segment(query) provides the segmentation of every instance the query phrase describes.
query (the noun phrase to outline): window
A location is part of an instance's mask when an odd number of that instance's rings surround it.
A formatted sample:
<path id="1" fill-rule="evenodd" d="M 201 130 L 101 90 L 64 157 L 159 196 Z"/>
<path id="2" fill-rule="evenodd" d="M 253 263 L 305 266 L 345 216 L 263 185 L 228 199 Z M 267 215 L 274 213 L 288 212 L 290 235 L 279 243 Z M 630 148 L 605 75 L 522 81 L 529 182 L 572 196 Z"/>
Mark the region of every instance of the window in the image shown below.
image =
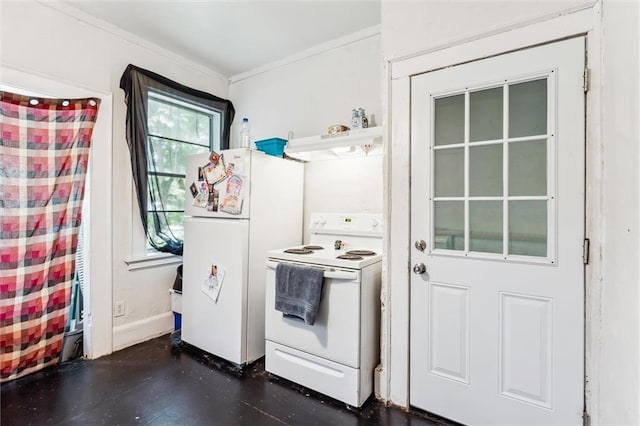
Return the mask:
<path id="1" fill-rule="evenodd" d="M 228 149 L 230 128 L 236 111 L 231 102 L 208 93 L 186 86 L 155 73 L 129 64 L 121 77 L 120 87 L 124 92 L 127 109 L 126 126 L 126 137 L 131 160 L 132 172 L 141 220 L 148 244 L 157 251 L 179 255 L 183 253 L 183 208 L 185 189 L 185 160 L 187 156 L 201 152 Z M 134 244 L 142 249 L 143 244 Z"/>
<path id="2" fill-rule="evenodd" d="M 188 156 L 220 149 L 220 136 L 221 114 L 217 111 L 201 107 L 195 104 L 169 97 L 149 90 L 147 114 L 148 135 L 147 150 L 147 182 L 149 194 L 148 203 L 148 226 L 152 229 L 156 228 L 156 217 L 165 216 L 171 235 L 182 241 L 183 236 L 186 159 Z M 150 238 L 160 239 L 157 234 L 150 234 Z M 162 244 L 159 239 L 155 244 Z M 149 242 L 150 250 L 153 245 Z"/>
<path id="3" fill-rule="evenodd" d="M 467 255 L 531 261 L 532 257 L 553 263 L 554 225 L 552 221 L 555 210 L 553 163 L 554 125 L 549 112 L 550 98 L 553 94 L 549 75 L 529 79 L 503 82 L 493 87 L 483 87 L 433 98 L 432 177 L 433 185 L 431 198 L 435 249 Z"/>

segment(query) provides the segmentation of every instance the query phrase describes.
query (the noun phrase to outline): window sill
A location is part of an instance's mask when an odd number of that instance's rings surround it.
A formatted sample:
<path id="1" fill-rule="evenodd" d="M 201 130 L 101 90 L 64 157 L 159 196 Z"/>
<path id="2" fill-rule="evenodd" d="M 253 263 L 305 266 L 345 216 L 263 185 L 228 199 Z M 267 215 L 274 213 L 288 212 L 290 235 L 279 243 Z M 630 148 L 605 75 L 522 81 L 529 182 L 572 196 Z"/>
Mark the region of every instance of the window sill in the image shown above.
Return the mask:
<path id="1" fill-rule="evenodd" d="M 160 267 L 174 264 L 178 264 L 182 262 L 182 257 L 167 253 L 154 253 L 152 254 L 137 256 L 131 256 L 125 259 L 125 262 L 128 266 L 128 270 L 131 271 L 141 269 Z"/>

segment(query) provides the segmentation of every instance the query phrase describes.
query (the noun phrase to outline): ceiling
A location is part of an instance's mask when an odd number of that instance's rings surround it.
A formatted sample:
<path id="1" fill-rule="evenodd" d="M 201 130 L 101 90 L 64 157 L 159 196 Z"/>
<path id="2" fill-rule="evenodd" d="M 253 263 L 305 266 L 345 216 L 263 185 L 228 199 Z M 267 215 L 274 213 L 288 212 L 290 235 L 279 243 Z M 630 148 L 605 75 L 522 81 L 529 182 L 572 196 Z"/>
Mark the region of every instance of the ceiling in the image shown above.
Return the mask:
<path id="1" fill-rule="evenodd" d="M 65 3 L 97 18 L 174 52 L 227 76 L 240 74 L 331 40 L 380 24 L 380 0 L 338 1 L 271 1 L 267 0 L 257 1 L 230 0 L 224 1 L 162 1 L 66 1 Z"/>

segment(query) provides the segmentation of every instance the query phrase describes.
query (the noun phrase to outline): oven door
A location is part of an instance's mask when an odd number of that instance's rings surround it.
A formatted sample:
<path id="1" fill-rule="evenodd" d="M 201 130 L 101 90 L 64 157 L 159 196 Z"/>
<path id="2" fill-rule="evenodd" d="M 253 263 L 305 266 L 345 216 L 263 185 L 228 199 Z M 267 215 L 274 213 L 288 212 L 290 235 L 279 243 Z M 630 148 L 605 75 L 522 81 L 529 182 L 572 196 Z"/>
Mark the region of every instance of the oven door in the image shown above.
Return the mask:
<path id="1" fill-rule="evenodd" d="M 275 310 L 275 271 L 278 261 L 271 259 L 267 261 L 265 323 L 265 334 L 266 340 L 283 345 L 354 368 L 359 368 L 360 350 L 360 292 L 361 270 L 325 268 L 323 289 L 319 308 L 314 325 L 308 325 L 301 320 L 282 317 L 282 312 Z M 308 265 L 297 263 L 303 267 Z"/>

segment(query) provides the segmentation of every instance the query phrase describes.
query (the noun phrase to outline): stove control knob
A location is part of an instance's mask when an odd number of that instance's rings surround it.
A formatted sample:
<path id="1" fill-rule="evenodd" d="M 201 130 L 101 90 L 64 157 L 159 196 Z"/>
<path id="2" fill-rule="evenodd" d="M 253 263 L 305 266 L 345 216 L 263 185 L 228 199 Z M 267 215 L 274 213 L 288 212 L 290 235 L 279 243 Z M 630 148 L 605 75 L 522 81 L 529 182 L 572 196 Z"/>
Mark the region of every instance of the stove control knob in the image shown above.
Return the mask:
<path id="1" fill-rule="evenodd" d="M 377 228 L 379 224 L 379 223 L 378 219 L 374 219 L 376 218 L 372 219 L 372 226 L 373 228 Z"/>
<path id="2" fill-rule="evenodd" d="M 321 225 L 325 225 L 327 222 L 326 216 L 325 218 L 324 216 L 320 218 L 320 223 Z"/>
<path id="3" fill-rule="evenodd" d="M 424 263 L 416 263 L 413 268 L 413 272 L 417 274 L 424 274 L 426 271 L 426 267 Z"/>
<path id="4" fill-rule="evenodd" d="M 318 225 L 319 221 L 320 220 L 316 217 L 314 217 L 312 221 L 313 225 Z"/>

